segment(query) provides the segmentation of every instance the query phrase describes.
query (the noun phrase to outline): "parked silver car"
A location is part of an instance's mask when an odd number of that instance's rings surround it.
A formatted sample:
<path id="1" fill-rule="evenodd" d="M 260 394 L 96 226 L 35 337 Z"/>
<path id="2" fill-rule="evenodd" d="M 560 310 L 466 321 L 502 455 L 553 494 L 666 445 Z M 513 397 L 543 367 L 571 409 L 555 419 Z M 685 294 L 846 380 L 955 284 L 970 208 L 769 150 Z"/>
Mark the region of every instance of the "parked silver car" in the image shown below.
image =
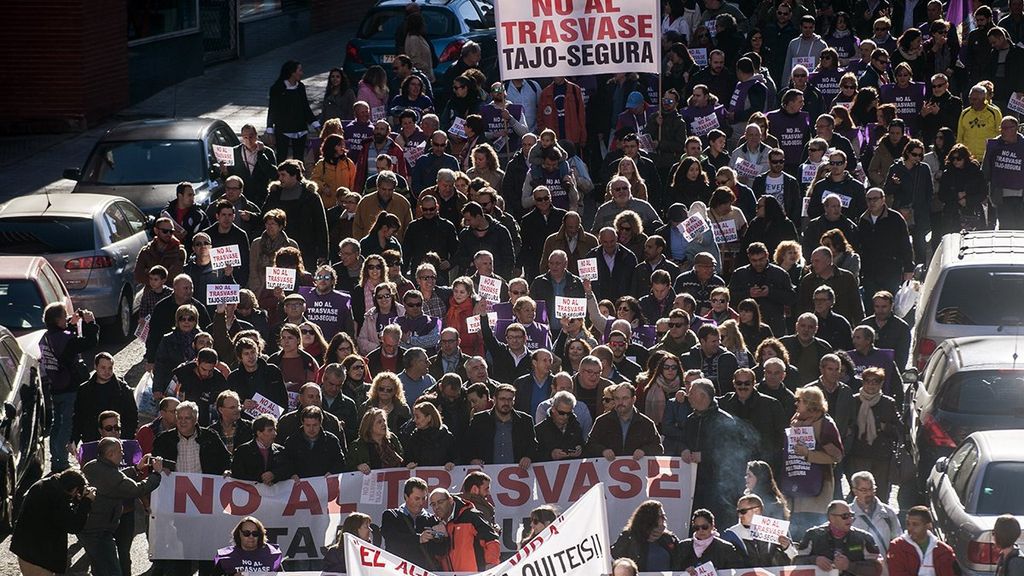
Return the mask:
<path id="1" fill-rule="evenodd" d="M 972 433 L 948 458 L 943 457 L 938 460 L 927 480 L 930 507 L 932 511 L 938 536 L 953 548 L 965 575 L 988 576 L 994 574 L 998 558 L 992 535 L 995 519 L 1000 515 L 1010 513 L 1024 521 L 1024 491 L 1019 487 L 1024 474 L 1024 430 L 998 430 Z"/>
<path id="2" fill-rule="evenodd" d="M 138 287 L 134 282 L 133 273 L 138 254 L 150 239 L 150 220 L 132 202 L 120 197 L 97 194 L 70 194 L 57 196 L 33 195 L 15 198 L 0 206 L 0 254 L 40 255 L 48 260 L 68 289 L 76 307 L 89 309 L 107 326 L 103 333 L 115 340 L 124 341 L 133 335 L 133 296 Z"/>

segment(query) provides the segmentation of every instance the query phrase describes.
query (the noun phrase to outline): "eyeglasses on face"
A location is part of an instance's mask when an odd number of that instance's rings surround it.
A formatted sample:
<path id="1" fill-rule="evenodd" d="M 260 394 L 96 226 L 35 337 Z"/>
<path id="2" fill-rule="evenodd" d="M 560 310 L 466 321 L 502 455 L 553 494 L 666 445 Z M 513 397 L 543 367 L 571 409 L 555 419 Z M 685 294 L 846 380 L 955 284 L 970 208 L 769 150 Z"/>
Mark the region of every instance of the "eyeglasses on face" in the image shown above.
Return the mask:
<path id="1" fill-rule="evenodd" d="M 384 266 L 377 264 L 369 264 L 366 266 L 367 270 L 382 270 Z"/>
<path id="2" fill-rule="evenodd" d="M 245 537 L 258 538 L 263 534 L 258 530 L 240 530 L 239 532 L 241 536 Z"/>
<path id="3" fill-rule="evenodd" d="M 180 322 L 192 322 L 192 323 L 196 322 L 196 317 L 194 316 L 182 316 L 178 318 L 179 323 Z"/>

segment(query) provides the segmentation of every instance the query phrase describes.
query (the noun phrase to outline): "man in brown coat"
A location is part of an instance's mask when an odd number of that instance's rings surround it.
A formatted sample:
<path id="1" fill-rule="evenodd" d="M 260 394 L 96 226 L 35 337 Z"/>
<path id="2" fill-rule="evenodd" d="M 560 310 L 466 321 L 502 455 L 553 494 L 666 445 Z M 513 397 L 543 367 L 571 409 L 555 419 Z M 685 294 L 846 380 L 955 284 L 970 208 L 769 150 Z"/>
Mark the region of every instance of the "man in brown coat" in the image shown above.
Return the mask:
<path id="1" fill-rule="evenodd" d="M 187 255 L 185 249 L 180 242 L 174 235 L 174 225 L 170 218 L 161 217 L 154 222 L 154 237 L 139 253 L 133 273 L 134 281 L 139 284 L 147 284 L 149 270 L 156 265 L 162 265 L 167 271 L 166 278 L 171 279 L 182 273 Z"/>
<path id="2" fill-rule="evenodd" d="M 631 456 L 637 460 L 645 456 L 663 455 L 664 451 L 655 423 L 635 408 L 636 390 L 632 384 L 624 383 L 617 386 L 613 393 L 614 409 L 598 417 L 595 421 L 585 451 L 588 458 L 602 456 L 611 461 L 620 456 Z"/>
<path id="3" fill-rule="evenodd" d="M 598 238 L 582 229 L 580 214 L 574 211 L 569 211 L 564 215 L 561 227 L 556 233 L 548 236 L 543 245 L 543 252 L 539 264 L 539 271 L 541 275 L 548 271 L 548 259 L 551 253 L 556 250 L 561 250 L 566 253 L 568 260 L 568 270 L 574 274 L 578 275 L 578 260 L 584 257 L 592 249 L 598 245 Z"/>

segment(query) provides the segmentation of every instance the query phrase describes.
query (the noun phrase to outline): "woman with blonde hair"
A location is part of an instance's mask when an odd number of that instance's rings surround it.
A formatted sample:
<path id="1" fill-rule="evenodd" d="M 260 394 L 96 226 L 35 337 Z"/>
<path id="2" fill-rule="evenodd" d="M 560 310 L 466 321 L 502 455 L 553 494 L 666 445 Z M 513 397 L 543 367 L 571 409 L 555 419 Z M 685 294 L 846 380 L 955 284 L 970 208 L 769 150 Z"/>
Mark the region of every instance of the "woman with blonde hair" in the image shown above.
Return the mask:
<path id="1" fill-rule="evenodd" d="M 357 438 L 348 444 L 348 462 L 350 467 L 368 475 L 372 470 L 402 467 L 404 463 L 403 449 L 397 435 L 390 431 L 388 424 L 388 416 L 381 408 L 369 408 L 362 416 Z"/>
<path id="2" fill-rule="evenodd" d="M 747 349 L 745 341 L 736 319 L 730 319 L 719 324 L 718 329 L 721 340 L 721 346 L 735 355 L 738 368 L 750 368 L 752 365 L 751 355 Z"/>
<path id="3" fill-rule="evenodd" d="M 788 240 L 779 243 L 775 250 L 772 259 L 774 263 L 782 268 L 789 274 L 791 281 L 794 285 L 798 285 L 802 276 L 804 265 L 802 254 L 802 247 L 800 243 L 794 240 Z"/>
<path id="4" fill-rule="evenodd" d="M 814 386 L 805 386 L 796 390 L 796 411 L 790 423 L 790 428 L 803 428 L 813 434 L 814 440 L 813 446 L 802 441 L 793 441 L 785 456 L 784 472 L 781 481 L 781 487 L 792 503 L 792 520 L 795 533 L 800 533 L 808 528 L 828 521 L 824 513 L 833 497 L 834 487 L 834 466 L 843 459 L 842 441 L 836 424 L 828 413 L 828 403 L 821 388 Z M 826 355 L 822 362 L 828 361 L 830 355 Z M 838 363 L 838 359 L 832 356 L 832 361 Z"/>
<path id="5" fill-rule="evenodd" d="M 648 201 L 648 192 L 645 179 L 639 173 L 635 161 L 628 156 L 624 156 L 619 161 L 615 175 L 624 177 L 630 184 L 630 191 L 633 197 Z M 610 188 L 606 192 L 605 201 L 612 200 Z"/>
<path id="6" fill-rule="evenodd" d="M 613 226 L 616 231 L 619 243 L 627 248 L 636 255 L 640 255 L 637 259 L 642 259 L 643 251 L 648 237 L 643 231 L 642 221 L 639 215 L 633 210 L 623 210 L 616 215 L 613 221 Z"/>
<path id="7" fill-rule="evenodd" d="M 361 421 L 367 411 L 376 408 L 382 410 L 386 416 L 389 429 L 399 430 L 411 417 L 411 413 L 406 401 L 401 381 L 394 372 L 384 371 L 375 375 L 371 384 L 367 400 L 360 407 L 360 417 Z"/>
<path id="8" fill-rule="evenodd" d="M 484 143 L 477 146 L 472 150 L 471 159 L 471 167 L 467 170 L 466 175 L 470 181 L 475 178 L 483 178 L 494 190 L 500 190 L 505 173 L 500 167 L 498 155 L 490 143 Z"/>

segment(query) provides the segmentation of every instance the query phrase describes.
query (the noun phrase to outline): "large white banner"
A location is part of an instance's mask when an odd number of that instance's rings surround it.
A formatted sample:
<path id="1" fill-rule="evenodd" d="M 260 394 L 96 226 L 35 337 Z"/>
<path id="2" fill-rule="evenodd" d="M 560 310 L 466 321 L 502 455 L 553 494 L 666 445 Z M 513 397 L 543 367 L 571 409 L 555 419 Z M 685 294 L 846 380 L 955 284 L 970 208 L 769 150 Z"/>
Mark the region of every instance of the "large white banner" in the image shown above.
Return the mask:
<path id="1" fill-rule="evenodd" d="M 217 549 L 230 544 L 230 533 L 242 516 L 255 515 L 268 527 L 268 541 L 280 546 L 288 559 L 320 559 L 321 547 L 334 541 L 338 527 L 350 512 L 362 512 L 379 522 L 384 509 L 401 506 L 403 481 L 414 475 L 424 479 L 431 489 L 441 486 L 457 493 L 467 473 L 480 469 L 491 477 L 491 496 L 496 509 L 496 522 L 502 530 L 502 550 L 508 552 L 516 551 L 516 535 L 532 509 L 542 504 L 552 504 L 565 511 L 592 487 L 602 482 L 605 486 L 609 530 L 616 536 L 634 509 L 646 499 L 657 499 L 664 504 L 671 529 L 683 534 L 691 511 L 696 468 L 675 457 L 648 457 L 637 461 L 622 457 L 611 463 L 601 458 L 536 464 L 525 470 L 514 465 L 464 466 L 448 471 L 443 468 L 394 469 L 375 471 L 368 476 L 358 472 L 294 481 L 289 480 L 270 486 L 211 475 L 175 474 L 165 477 L 151 499 L 150 550 L 153 559 L 212 559 Z"/>
<path id="2" fill-rule="evenodd" d="M 499 67 L 502 80 L 556 76 L 591 75 L 622 72 L 641 72 L 660 73 L 660 25 L 658 0 L 494 0 Z"/>
<path id="3" fill-rule="evenodd" d="M 589 490 L 583 497 L 555 519 L 549 526 L 509 559 L 483 573 L 486 576 L 530 576 L 540 574 L 557 574 L 564 576 L 607 574 L 611 572 L 610 544 L 603 485 L 599 484 Z M 396 574 L 430 574 L 426 570 L 409 566 L 406 562 L 347 533 L 345 539 L 346 570 L 349 576 L 392 576 Z"/>
<path id="4" fill-rule="evenodd" d="M 824 571 L 813 565 L 735 569 L 725 569 L 716 571 L 717 576 L 839 576 L 838 570 Z M 408 576 L 412 574 L 416 576 L 455 576 L 454 573 L 439 572 L 433 573 L 427 571 L 413 572 L 408 563 L 403 567 L 399 561 L 392 572 L 383 572 L 388 576 Z M 637 576 L 690 576 L 687 571 L 660 571 L 658 572 L 639 572 Z M 288 576 L 334 576 L 335 573 L 308 571 L 301 572 L 287 572 Z M 381 559 L 387 553 L 382 551 Z"/>

